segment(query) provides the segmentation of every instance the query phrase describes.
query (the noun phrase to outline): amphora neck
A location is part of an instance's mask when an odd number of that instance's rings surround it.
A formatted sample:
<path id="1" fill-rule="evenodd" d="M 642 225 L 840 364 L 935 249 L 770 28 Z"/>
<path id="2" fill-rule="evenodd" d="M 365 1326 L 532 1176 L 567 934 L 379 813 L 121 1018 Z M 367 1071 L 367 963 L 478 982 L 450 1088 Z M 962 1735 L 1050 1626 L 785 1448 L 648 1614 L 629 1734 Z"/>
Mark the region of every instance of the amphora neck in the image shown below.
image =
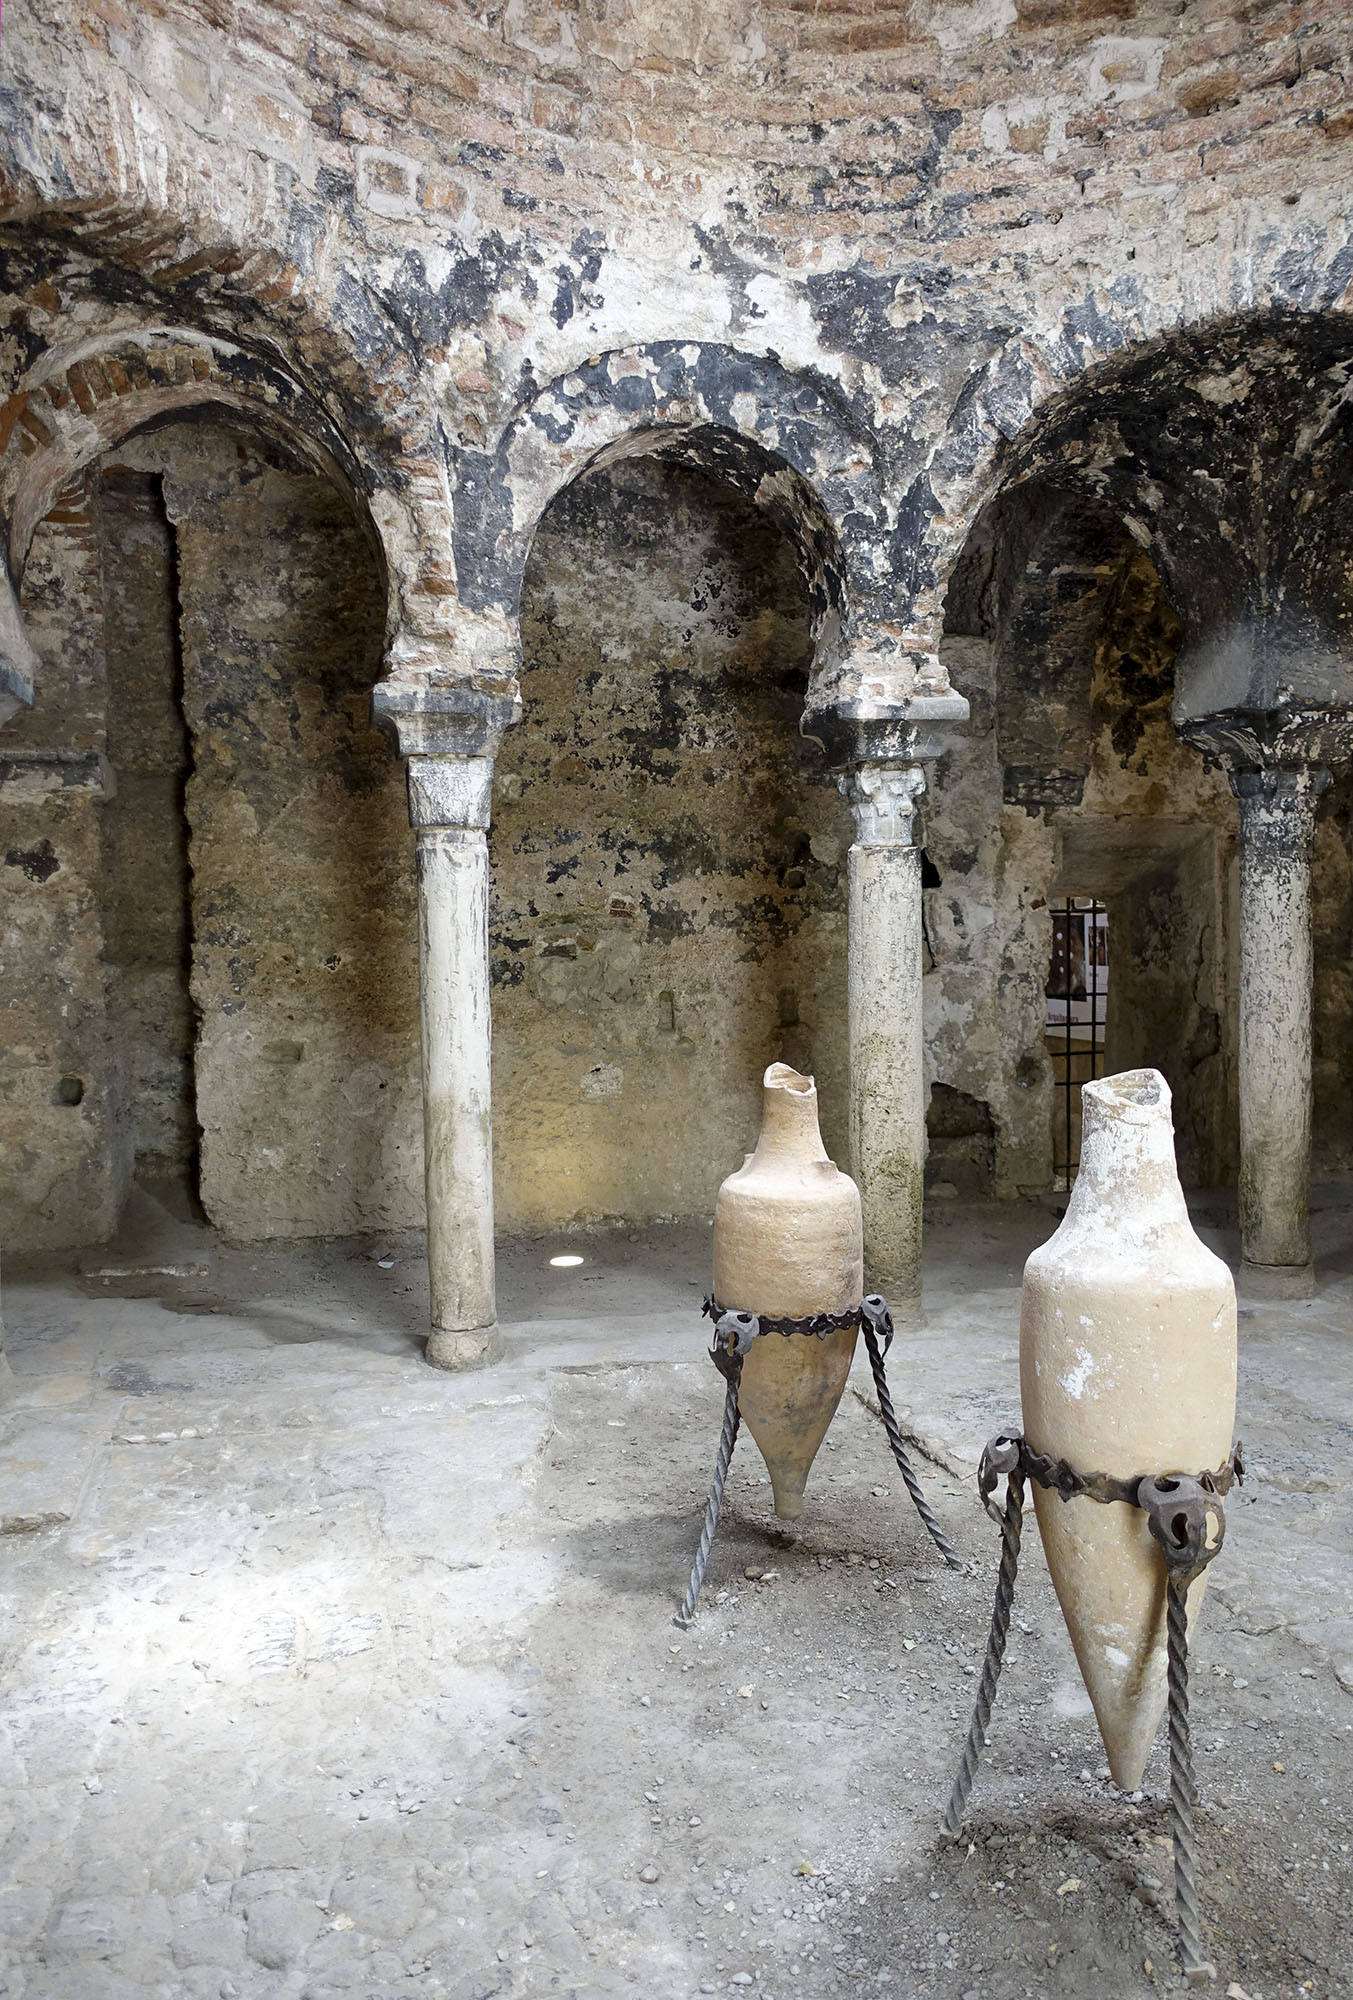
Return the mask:
<path id="1" fill-rule="evenodd" d="M 1177 1173 L 1169 1085 L 1159 1072 L 1145 1068 L 1089 1083 L 1082 1090 L 1083 1119 L 1080 1165 L 1068 1205 L 1066 1222 L 1093 1222 L 1109 1216 L 1115 1229 L 1130 1236 L 1182 1223 L 1189 1227 L 1188 1211 Z"/>
<path id="2" fill-rule="evenodd" d="M 819 1130 L 817 1096 L 814 1079 L 802 1075 L 783 1063 L 774 1063 L 764 1072 L 762 1122 L 754 1157 L 758 1165 L 803 1166 L 828 1160 Z"/>

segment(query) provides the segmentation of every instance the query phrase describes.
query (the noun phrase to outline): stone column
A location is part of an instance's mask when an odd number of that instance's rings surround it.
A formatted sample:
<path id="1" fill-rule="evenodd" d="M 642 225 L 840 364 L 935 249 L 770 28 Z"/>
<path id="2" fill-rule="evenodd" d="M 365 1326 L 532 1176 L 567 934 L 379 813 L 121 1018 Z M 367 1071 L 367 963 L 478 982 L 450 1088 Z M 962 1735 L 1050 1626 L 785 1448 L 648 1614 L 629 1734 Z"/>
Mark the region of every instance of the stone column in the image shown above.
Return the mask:
<path id="1" fill-rule="evenodd" d="M 1319 766 L 1234 771 L 1230 781 L 1240 805 L 1240 907 L 1239 1102 L 1241 1158 L 1238 1203 L 1245 1273 L 1260 1290 L 1283 1296 L 1307 1295 L 1312 1287 L 1309 1188 L 1311 1131 L 1312 969 L 1310 875 L 1315 809 L 1330 773 Z"/>
<path id="2" fill-rule="evenodd" d="M 486 696 L 469 687 L 411 688 L 383 682 L 373 694 L 376 721 L 393 730 L 408 763 L 409 811 L 417 842 L 427 1244 L 432 1320 L 425 1358 L 446 1369 L 470 1368 L 494 1360 L 502 1350 L 496 1312 L 492 1167 L 491 1016 L 488 949 L 489 827 L 494 756 L 504 727 L 519 719 L 521 701 L 513 694 Z"/>
<path id="3" fill-rule="evenodd" d="M 927 1149 L 922 998 L 921 851 L 912 838 L 916 800 L 926 786 L 922 765 L 941 756 L 950 726 L 967 720 L 969 706 L 933 660 L 913 691 L 887 700 L 873 684 L 888 654 L 856 654 L 834 698 L 810 703 L 800 730 L 821 743 L 854 815 L 856 836 L 848 857 L 848 1016 L 850 1165 L 862 1198 L 866 1283 L 889 1297 L 899 1327 L 916 1321 L 921 1296 L 924 1163 Z"/>
<path id="4" fill-rule="evenodd" d="M 408 765 L 409 807 L 417 841 L 427 1246 L 431 1299 L 431 1329 L 425 1356 L 435 1366 L 458 1370 L 491 1361 L 502 1351 L 496 1313 L 492 1165 L 491 1017 L 488 954 L 489 825 L 493 757 L 413 756 Z"/>
<path id="5" fill-rule="evenodd" d="M 915 1308 L 921 1296 L 922 1212 L 926 1135 L 922 1014 L 921 855 L 913 840 L 914 805 L 926 782 L 917 764 L 860 763 L 839 782 L 855 817 L 856 837 L 848 855 L 848 974 L 849 1120 L 853 1172 L 862 1193 L 866 1281 L 901 1309 Z"/>

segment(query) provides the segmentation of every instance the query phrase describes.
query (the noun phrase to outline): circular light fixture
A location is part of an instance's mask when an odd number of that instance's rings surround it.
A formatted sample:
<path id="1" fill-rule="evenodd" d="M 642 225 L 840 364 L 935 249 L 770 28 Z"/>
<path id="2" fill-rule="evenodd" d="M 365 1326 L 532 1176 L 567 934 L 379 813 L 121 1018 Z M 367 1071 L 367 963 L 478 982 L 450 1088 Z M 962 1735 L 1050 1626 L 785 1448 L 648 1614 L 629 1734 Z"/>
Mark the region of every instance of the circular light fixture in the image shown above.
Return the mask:
<path id="1" fill-rule="evenodd" d="M 585 1261 L 583 1256 L 576 1254 L 565 1254 L 551 1257 L 549 1261 L 551 1266 L 555 1268 L 572 1268 L 582 1265 Z"/>

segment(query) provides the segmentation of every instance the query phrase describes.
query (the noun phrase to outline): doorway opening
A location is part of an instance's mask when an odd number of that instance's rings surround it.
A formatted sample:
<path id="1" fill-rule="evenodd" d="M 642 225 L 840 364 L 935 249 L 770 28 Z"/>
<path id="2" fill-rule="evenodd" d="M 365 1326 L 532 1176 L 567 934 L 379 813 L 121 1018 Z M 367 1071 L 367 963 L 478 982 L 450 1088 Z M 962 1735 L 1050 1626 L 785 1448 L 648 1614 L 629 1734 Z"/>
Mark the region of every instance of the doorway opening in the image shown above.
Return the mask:
<path id="1" fill-rule="evenodd" d="M 1053 1144 L 1054 1188 L 1065 1192 L 1073 1186 L 1081 1158 L 1081 1086 L 1103 1075 L 1109 984 L 1109 935 L 1107 907 L 1097 899 L 1067 895 L 1052 906 L 1053 941 L 1046 993 L 1045 1035 L 1054 1075 Z"/>

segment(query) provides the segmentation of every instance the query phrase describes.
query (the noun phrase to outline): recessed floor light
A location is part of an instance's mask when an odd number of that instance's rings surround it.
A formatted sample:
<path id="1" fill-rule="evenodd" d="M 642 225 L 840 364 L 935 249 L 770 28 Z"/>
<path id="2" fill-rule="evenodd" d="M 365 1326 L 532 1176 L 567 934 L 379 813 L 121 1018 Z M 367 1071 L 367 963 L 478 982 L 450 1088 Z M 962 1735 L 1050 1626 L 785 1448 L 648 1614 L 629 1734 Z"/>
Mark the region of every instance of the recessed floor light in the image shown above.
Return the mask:
<path id="1" fill-rule="evenodd" d="M 549 1261 L 551 1266 L 557 1268 L 572 1268 L 582 1265 L 585 1261 L 583 1256 L 576 1254 L 565 1254 L 551 1257 Z"/>

